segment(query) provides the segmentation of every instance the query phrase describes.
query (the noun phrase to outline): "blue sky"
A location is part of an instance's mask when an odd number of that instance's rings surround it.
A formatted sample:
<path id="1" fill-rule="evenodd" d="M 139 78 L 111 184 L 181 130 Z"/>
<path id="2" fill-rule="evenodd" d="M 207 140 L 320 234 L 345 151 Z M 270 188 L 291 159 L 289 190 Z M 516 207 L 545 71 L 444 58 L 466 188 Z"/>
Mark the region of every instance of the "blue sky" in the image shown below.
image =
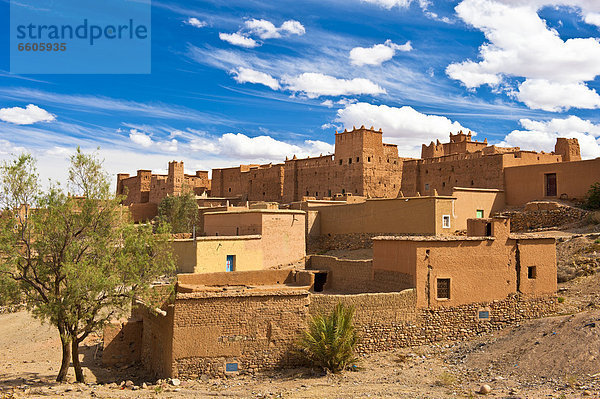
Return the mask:
<path id="1" fill-rule="evenodd" d="M 317 155 L 332 151 L 335 130 L 364 125 L 383 129 L 385 141 L 398 144 L 401 156 L 419 156 L 420 144 L 439 139 L 446 142 L 449 131 L 470 130 L 494 143 L 551 152 L 556 136 L 579 137 L 584 157 L 600 157 L 600 95 L 600 2 L 593 0 L 477 0 L 446 1 L 406 0 L 256 1 L 152 1 L 152 73 L 147 75 L 14 75 L 9 72 L 9 2 L 1 0 L 2 54 L 0 61 L 0 158 L 26 150 L 38 158 L 42 176 L 63 179 L 67 159 L 77 144 L 88 150 L 100 146 L 108 172 L 134 172 L 139 168 L 163 171 L 170 159 L 184 160 L 188 171 L 258 162 L 282 161 L 287 156 Z"/>

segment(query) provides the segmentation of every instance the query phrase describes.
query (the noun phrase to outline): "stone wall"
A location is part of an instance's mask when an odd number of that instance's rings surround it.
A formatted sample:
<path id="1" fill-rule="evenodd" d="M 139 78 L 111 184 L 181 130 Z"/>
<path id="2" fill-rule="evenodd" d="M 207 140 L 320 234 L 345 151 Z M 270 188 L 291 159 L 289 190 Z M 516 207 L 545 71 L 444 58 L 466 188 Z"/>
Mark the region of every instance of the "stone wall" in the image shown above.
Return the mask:
<path id="1" fill-rule="evenodd" d="M 534 202 L 528 203 L 524 210 L 503 212 L 499 215 L 509 217 L 511 221 L 511 231 L 516 232 L 553 228 L 561 226 L 580 222 L 588 217 L 591 212 L 582 209 L 550 202 Z"/>
<path id="2" fill-rule="evenodd" d="M 555 313 L 557 308 L 557 301 L 555 297 L 522 297 L 514 296 L 488 303 L 477 303 L 453 307 L 443 307 L 435 309 L 415 309 L 416 297 L 414 288 L 397 293 L 387 293 L 348 295 L 310 295 L 310 314 L 322 312 L 330 312 L 338 301 L 348 305 L 354 305 L 356 310 L 355 323 L 360 339 L 357 349 L 359 353 L 367 353 L 425 344 L 442 341 L 453 341 L 465 339 L 483 333 L 500 329 L 523 320 L 542 317 Z M 480 310 L 489 311 L 489 319 L 481 320 L 478 316 Z"/>
<path id="3" fill-rule="evenodd" d="M 372 238 L 377 236 L 384 235 L 384 233 L 354 233 L 350 234 L 342 234 L 322 235 L 315 237 L 307 237 L 307 253 L 323 253 L 332 250 L 351 250 L 367 248 L 372 248 L 373 245 Z"/>

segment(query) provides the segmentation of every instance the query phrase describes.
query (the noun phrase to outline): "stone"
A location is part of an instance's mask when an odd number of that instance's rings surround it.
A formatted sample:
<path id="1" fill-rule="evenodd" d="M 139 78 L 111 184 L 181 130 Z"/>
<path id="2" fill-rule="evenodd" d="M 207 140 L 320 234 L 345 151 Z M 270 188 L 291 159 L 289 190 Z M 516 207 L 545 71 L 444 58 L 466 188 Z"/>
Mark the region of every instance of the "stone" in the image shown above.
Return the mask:
<path id="1" fill-rule="evenodd" d="M 586 396 L 591 396 L 592 394 L 592 392 L 588 390 L 584 390 L 583 395 Z"/>
<path id="2" fill-rule="evenodd" d="M 128 388 L 135 386 L 134 385 L 133 381 L 129 380 L 128 379 L 125 383 L 125 387 L 129 387 Z"/>
<path id="3" fill-rule="evenodd" d="M 143 388 L 141 389 L 147 389 L 148 387 L 148 385 L 144 382 L 141 387 Z"/>
<path id="4" fill-rule="evenodd" d="M 171 378 L 171 383 L 173 386 L 177 386 L 181 385 L 181 381 L 178 379 L 177 378 L 173 378 L 172 380 Z"/>
<path id="5" fill-rule="evenodd" d="M 492 390 L 492 389 L 489 385 L 485 384 L 482 384 L 478 392 L 481 394 L 485 395 L 489 394 Z"/>

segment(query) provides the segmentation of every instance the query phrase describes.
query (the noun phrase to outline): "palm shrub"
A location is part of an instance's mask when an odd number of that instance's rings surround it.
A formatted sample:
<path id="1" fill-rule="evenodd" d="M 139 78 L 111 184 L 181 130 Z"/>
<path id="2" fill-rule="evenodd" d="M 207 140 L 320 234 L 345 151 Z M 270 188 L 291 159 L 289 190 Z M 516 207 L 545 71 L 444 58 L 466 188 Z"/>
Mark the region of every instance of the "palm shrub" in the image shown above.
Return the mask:
<path id="1" fill-rule="evenodd" d="M 356 359 L 354 352 L 355 347 L 357 343 L 357 334 L 353 324 L 353 319 L 355 311 L 353 306 L 346 307 L 339 301 L 329 315 L 318 314 L 311 317 L 308 324 L 308 328 L 303 331 L 299 344 L 301 354 L 313 365 L 335 373 L 340 372 L 349 367 Z"/>

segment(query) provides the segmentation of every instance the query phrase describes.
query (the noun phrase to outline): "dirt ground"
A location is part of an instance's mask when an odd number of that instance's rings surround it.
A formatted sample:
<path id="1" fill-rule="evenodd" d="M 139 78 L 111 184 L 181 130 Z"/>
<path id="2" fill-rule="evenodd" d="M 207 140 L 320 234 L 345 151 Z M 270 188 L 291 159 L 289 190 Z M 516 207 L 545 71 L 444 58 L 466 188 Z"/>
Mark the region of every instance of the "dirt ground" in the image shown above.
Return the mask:
<path id="1" fill-rule="evenodd" d="M 85 397 L 112 398 L 156 397 L 161 398 L 197 398 L 224 397 L 247 398 L 421 398 L 476 397 L 481 384 L 489 384 L 493 391 L 486 396 L 500 398 L 559 398 L 600 397 L 600 275 L 596 275 L 581 277 L 560 285 L 560 293 L 565 299 L 561 306 L 562 315 L 526 322 L 489 335 L 458 343 L 445 343 L 385 352 L 361 357 L 359 371 L 335 375 L 327 375 L 307 369 L 282 370 L 254 375 L 241 375 L 224 379 L 201 379 L 194 381 L 182 381 L 178 387 L 166 381 L 153 381 L 134 367 L 123 369 L 102 368 L 97 350 L 100 340 L 96 337 L 89 340 L 81 353 L 88 385 L 53 383 L 59 365 L 60 349 L 57 333 L 52 327 L 41 324 L 24 311 L 0 315 L 0 398 L 23 397 L 47 398 L 52 397 L 80 398 Z M 122 388 L 119 383 L 128 379 L 134 387 Z M 72 369 L 68 377 L 73 380 Z"/>

